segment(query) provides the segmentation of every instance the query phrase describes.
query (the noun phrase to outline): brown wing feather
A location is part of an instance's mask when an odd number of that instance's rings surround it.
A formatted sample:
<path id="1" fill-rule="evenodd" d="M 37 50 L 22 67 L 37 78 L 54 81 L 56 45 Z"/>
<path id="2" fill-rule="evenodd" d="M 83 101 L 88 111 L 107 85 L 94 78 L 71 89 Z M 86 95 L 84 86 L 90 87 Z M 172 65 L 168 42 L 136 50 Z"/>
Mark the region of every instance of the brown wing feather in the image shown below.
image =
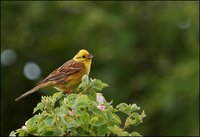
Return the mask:
<path id="1" fill-rule="evenodd" d="M 74 61 L 73 59 L 70 60 L 69 61 L 65 63 L 57 69 L 54 71 L 48 76 L 43 80 L 37 84 L 46 83 L 50 81 L 55 81 L 55 85 L 56 84 L 65 79 L 66 77 L 71 76 L 71 75 L 79 72 L 85 68 L 83 63 Z"/>

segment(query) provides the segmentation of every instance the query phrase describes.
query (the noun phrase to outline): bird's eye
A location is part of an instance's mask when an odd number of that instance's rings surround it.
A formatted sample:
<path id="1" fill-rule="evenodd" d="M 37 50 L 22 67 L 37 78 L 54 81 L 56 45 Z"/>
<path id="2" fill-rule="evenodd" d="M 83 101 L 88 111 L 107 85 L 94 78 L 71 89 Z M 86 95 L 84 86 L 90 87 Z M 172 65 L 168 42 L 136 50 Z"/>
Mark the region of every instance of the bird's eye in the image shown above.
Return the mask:
<path id="1" fill-rule="evenodd" d="M 87 56 L 84 55 L 81 57 L 85 58 Z"/>

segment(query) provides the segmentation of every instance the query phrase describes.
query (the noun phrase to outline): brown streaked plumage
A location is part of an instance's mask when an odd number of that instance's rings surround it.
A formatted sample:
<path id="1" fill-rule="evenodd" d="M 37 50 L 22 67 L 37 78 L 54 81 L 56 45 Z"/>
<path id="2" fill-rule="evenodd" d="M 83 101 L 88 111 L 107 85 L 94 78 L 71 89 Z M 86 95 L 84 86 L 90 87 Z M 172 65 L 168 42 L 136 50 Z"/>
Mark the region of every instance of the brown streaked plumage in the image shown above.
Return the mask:
<path id="1" fill-rule="evenodd" d="M 58 68 L 51 73 L 43 80 L 38 83 L 37 86 L 21 95 L 21 96 L 15 99 L 15 101 L 17 101 L 29 95 L 42 88 L 47 87 L 54 87 L 64 92 L 69 92 L 80 84 L 82 76 L 85 74 L 89 75 L 90 71 L 90 68 L 92 61 L 93 56 L 87 51 L 83 49 L 84 50 L 80 50 L 74 57 L 74 58 L 68 61 Z"/>

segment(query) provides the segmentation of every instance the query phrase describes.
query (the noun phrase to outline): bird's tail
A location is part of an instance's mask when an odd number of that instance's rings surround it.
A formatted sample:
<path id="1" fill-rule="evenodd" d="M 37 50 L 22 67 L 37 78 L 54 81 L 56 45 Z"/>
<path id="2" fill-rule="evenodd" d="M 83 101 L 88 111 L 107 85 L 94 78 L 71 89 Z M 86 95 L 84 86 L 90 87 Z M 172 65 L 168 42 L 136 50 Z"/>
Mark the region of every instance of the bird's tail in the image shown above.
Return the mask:
<path id="1" fill-rule="evenodd" d="M 26 92 L 14 100 L 17 101 L 33 93 L 41 88 L 41 85 L 39 85 Z"/>

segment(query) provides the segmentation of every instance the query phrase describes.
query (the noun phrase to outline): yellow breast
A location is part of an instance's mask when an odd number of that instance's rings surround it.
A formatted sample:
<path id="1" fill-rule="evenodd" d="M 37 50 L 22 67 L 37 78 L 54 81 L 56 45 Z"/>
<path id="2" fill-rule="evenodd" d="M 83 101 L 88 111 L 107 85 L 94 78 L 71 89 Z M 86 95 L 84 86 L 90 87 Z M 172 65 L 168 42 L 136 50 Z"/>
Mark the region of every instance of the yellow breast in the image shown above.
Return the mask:
<path id="1" fill-rule="evenodd" d="M 89 61 L 84 62 L 84 65 L 86 70 L 86 74 L 89 75 L 92 61 L 91 60 L 87 60 Z"/>

